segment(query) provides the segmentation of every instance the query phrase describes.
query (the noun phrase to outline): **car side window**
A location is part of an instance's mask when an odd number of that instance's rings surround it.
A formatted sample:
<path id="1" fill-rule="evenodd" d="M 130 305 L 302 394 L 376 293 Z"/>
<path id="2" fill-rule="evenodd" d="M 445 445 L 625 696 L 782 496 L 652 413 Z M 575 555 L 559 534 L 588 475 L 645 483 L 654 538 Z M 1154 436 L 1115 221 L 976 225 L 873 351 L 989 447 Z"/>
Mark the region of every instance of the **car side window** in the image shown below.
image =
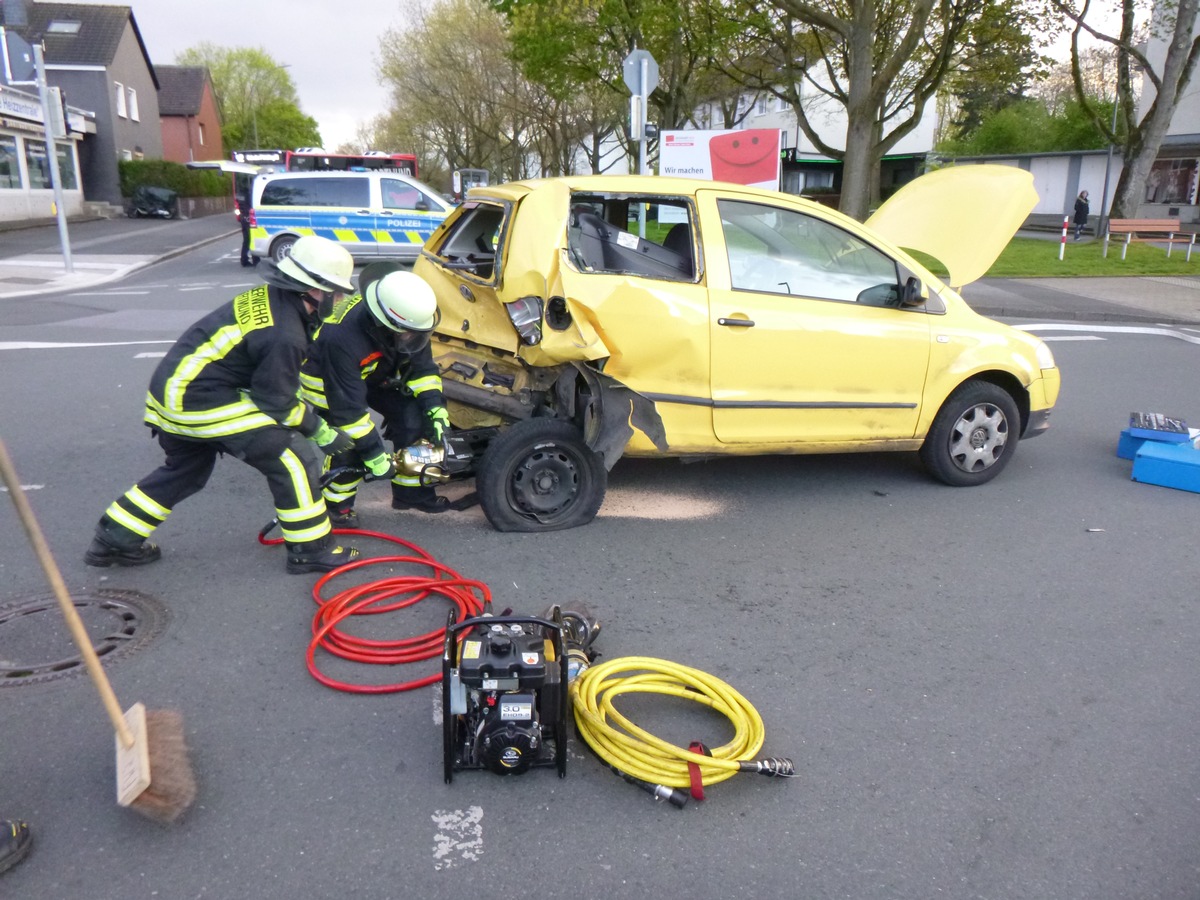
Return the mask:
<path id="1" fill-rule="evenodd" d="M 416 187 L 398 179 L 383 178 L 381 181 L 382 199 L 384 207 L 389 209 L 424 210 L 436 208 L 426 195 Z"/>
<path id="2" fill-rule="evenodd" d="M 718 204 L 726 245 L 733 289 L 859 303 L 876 306 L 899 304 L 899 278 L 896 261 L 850 232 L 830 222 L 789 209 L 739 201 L 720 200 Z"/>
<path id="3" fill-rule="evenodd" d="M 697 274 L 690 203 L 680 198 L 658 197 L 635 198 L 577 194 L 572 198 L 568 229 L 568 247 L 570 258 L 581 272 L 619 274 L 677 281 L 695 281 Z"/>
<path id="4" fill-rule="evenodd" d="M 269 182 L 263 189 L 259 202 L 260 206 L 325 207 L 365 208 L 369 205 L 370 189 L 366 180 L 354 178 L 284 178 Z"/>

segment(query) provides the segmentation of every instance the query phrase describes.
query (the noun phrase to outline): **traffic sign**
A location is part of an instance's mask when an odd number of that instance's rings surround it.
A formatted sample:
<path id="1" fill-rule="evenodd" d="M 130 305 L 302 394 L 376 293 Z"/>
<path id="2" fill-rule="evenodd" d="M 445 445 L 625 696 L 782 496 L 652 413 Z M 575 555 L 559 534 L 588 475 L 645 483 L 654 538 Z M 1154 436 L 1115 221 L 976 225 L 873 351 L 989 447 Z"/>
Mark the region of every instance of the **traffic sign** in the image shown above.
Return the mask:
<path id="1" fill-rule="evenodd" d="M 659 68 L 657 62 L 647 50 L 641 49 L 634 49 L 625 59 L 623 63 L 624 80 L 631 93 L 635 95 L 648 96 L 657 86 L 659 79 Z M 643 62 L 647 63 L 644 68 Z"/>

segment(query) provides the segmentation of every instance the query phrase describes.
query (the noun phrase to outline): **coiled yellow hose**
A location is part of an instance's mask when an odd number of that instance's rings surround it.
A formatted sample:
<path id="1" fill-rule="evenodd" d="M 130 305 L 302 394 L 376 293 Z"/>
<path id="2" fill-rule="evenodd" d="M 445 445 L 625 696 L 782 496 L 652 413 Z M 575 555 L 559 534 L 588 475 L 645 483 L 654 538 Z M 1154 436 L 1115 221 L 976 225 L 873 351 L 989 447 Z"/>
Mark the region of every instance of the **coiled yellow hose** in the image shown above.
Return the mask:
<path id="1" fill-rule="evenodd" d="M 678 788 L 690 788 L 688 763 L 697 764 L 704 786 L 721 782 L 744 770 L 739 761 L 752 760 L 763 745 L 765 732 L 761 716 L 743 696 L 720 679 L 699 670 L 668 661 L 645 657 L 626 657 L 606 661 L 584 670 L 572 684 L 574 717 L 580 735 L 605 763 L 642 781 Z M 649 693 L 673 696 L 705 705 L 726 717 L 735 727 L 735 736 L 729 743 L 711 750 L 712 756 L 695 753 L 669 743 L 641 729 L 616 710 L 614 700 L 625 693 Z"/>

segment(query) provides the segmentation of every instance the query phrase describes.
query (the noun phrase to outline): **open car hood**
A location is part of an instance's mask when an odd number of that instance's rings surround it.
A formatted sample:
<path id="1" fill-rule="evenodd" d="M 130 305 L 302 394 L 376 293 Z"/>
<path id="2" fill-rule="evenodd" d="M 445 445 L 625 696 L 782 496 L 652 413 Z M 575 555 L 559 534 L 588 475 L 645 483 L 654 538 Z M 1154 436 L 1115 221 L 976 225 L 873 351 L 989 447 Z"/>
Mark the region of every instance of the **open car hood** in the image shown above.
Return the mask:
<path id="1" fill-rule="evenodd" d="M 982 164 L 953 166 L 923 175 L 904 186 L 878 209 L 866 222 L 866 226 L 900 247 L 932 255 L 947 268 L 949 285 L 959 288 L 976 280 L 985 274 L 1039 201 L 1031 173 L 1013 166 Z"/>

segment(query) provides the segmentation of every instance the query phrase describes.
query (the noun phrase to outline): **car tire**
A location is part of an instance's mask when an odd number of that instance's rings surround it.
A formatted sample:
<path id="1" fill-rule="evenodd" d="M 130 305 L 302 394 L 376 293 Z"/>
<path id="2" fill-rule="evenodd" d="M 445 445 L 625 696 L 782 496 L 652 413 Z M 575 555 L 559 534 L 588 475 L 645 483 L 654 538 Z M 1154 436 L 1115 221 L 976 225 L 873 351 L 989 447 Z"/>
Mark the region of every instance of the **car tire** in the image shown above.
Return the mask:
<path id="1" fill-rule="evenodd" d="M 298 239 L 294 236 L 286 235 L 276 239 L 270 248 L 270 255 L 272 260 L 277 264 L 281 262 L 291 254 L 292 248 Z"/>
<path id="2" fill-rule="evenodd" d="M 953 486 L 971 486 L 985 483 L 998 475 L 1008 463 L 1015 451 L 1020 434 L 1020 415 L 1016 402 L 1004 389 L 987 382 L 968 382 L 954 391 L 940 409 L 920 451 L 920 459 L 931 475 L 946 484 Z"/>
<path id="3" fill-rule="evenodd" d="M 498 532 L 544 532 L 562 530 L 586 524 L 594 518 L 603 501 L 607 485 L 607 471 L 600 456 L 587 446 L 577 428 L 568 422 L 546 418 L 534 418 L 518 422 L 502 430 L 486 449 L 477 472 L 476 485 L 481 507 L 488 520 Z"/>

